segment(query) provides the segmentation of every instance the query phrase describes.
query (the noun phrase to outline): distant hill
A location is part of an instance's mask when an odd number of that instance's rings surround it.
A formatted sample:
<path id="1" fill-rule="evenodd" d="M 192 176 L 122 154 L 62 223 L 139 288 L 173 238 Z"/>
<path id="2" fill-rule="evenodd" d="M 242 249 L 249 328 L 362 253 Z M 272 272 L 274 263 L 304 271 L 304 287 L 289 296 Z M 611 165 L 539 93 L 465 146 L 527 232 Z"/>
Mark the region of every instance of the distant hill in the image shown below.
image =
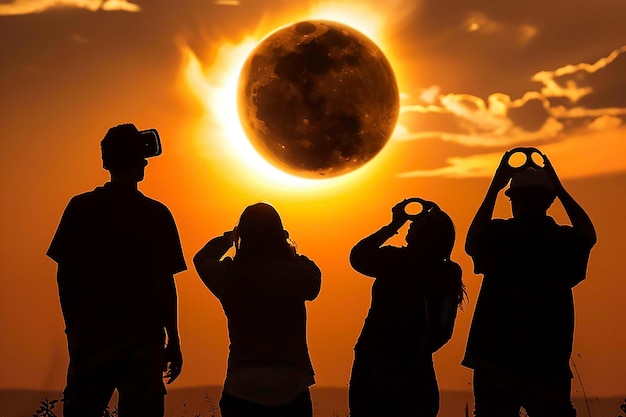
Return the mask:
<path id="1" fill-rule="evenodd" d="M 166 417 L 200 416 L 205 417 L 222 417 L 217 409 L 221 391 L 221 386 L 207 386 L 201 387 L 170 389 L 166 399 Z M 7 390 L 0 390 L 0 417 L 32 417 L 44 400 L 61 399 L 62 395 L 61 391 Z M 315 417 L 346 417 L 348 413 L 347 388 L 313 387 L 312 392 Z M 583 399 L 574 399 L 580 417 L 614 417 L 622 415 L 619 408 L 625 398 L 614 397 L 589 399 L 589 411 Z M 471 417 L 473 402 L 472 392 L 466 391 L 442 391 L 441 396 L 441 407 L 438 417 L 465 417 L 465 410 L 467 405 Z M 62 403 L 58 402 L 54 409 L 57 416 L 62 417 Z"/>

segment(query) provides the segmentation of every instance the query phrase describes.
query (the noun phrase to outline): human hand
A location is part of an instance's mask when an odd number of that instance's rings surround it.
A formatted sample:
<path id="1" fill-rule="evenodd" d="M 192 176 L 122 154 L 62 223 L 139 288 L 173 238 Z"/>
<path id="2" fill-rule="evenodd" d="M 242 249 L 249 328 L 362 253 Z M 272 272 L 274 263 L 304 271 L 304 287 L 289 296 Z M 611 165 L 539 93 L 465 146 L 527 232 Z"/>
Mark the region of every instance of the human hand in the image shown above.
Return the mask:
<path id="1" fill-rule="evenodd" d="M 491 186 L 494 190 L 499 191 L 506 187 L 510 180 L 513 172 L 509 164 L 509 159 L 512 153 L 511 151 L 506 151 L 503 156 L 495 172 L 494 176 L 492 180 Z"/>
<path id="2" fill-rule="evenodd" d="M 165 348 L 165 353 L 164 374 L 163 378 L 169 378 L 166 384 L 171 384 L 181 374 L 183 361 L 181 348 L 179 342 L 170 342 Z"/>
<path id="3" fill-rule="evenodd" d="M 237 226 L 236 226 L 230 231 L 224 232 L 223 235 L 229 242 L 231 245 L 232 246 L 235 242 L 237 239 L 238 235 L 237 230 Z"/>
<path id="4" fill-rule="evenodd" d="M 426 213 L 433 208 L 437 207 L 436 203 L 417 197 L 413 197 L 411 198 L 405 199 L 395 205 L 392 209 L 392 223 L 400 226 L 409 220 L 414 220 L 418 216 Z M 423 207 L 419 213 L 413 215 L 406 213 L 407 206 L 412 203 L 418 203 Z"/>
<path id="5" fill-rule="evenodd" d="M 551 163 L 545 154 L 541 154 L 544 160 L 544 169 L 550 178 L 555 191 L 558 196 L 563 189 L 563 186 Z"/>

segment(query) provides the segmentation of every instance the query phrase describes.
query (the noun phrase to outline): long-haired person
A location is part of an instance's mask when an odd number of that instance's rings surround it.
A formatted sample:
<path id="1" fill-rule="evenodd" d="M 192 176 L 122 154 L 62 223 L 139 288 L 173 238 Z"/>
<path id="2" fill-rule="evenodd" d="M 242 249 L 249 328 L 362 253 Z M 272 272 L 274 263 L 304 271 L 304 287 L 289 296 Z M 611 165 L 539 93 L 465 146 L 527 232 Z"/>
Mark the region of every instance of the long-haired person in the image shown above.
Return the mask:
<path id="1" fill-rule="evenodd" d="M 393 206 L 391 222 L 355 245 L 350 254 L 351 265 L 356 271 L 373 278 L 371 306 L 356 346 L 349 391 L 349 404 L 351 417 L 435 417 L 439 408 L 439 392 L 431 354 L 442 347 L 451 337 L 457 310 L 465 296 L 461 267 L 450 259 L 455 239 L 454 225 L 450 217 L 433 202 L 412 197 Z M 412 221 L 405 239 L 407 244 L 403 247 L 383 246 L 408 221 Z M 417 215 L 407 215 L 406 208 L 409 203 L 419 203 L 423 210 Z"/>
<path id="2" fill-rule="evenodd" d="M 220 301 L 227 317 L 230 342 L 227 372 L 220 404 L 222 417 L 254 416 L 259 417 L 312 417 L 312 405 L 309 388 L 314 382 L 314 373 L 307 346 L 305 302 L 316 299 L 321 287 L 321 272 L 313 261 L 298 253 L 276 210 L 270 204 L 258 203 L 245 208 L 236 227 L 209 241 L 194 257 L 195 268 L 207 287 Z M 233 258 L 223 256 L 234 244 L 236 251 Z"/>

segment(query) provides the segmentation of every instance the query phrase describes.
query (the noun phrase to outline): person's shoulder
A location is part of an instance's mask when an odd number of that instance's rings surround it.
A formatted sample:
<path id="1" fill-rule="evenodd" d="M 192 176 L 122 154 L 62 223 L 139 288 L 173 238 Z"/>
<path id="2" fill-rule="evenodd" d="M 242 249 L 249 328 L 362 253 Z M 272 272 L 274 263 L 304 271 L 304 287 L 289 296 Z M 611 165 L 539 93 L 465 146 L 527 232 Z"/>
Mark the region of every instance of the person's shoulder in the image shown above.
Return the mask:
<path id="1" fill-rule="evenodd" d="M 294 261 L 298 263 L 315 264 L 315 262 L 304 254 L 299 254 L 299 253 L 295 255 L 294 260 Z"/>
<path id="2" fill-rule="evenodd" d="M 564 240 L 580 242 L 589 243 L 589 238 L 584 233 L 572 226 L 567 224 L 558 224 L 553 219 L 554 225 L 554 233 L 560 235 L 562 238 Z"/>
<path id="3" fill-rule="evenodd" d="M 140 192 L 139 195 L 145 205 L 156 211 L 160 211 L 169 215 L 171 215 L 171 211 L 170 210 L 165 204 L 158 200 L 151 197 L 149 197 L 144 194 Z"/>
<path id="4" fill-rule="evenodd" d="M 565 235 L 572 234 L 576 234 L 576 230 L 571 225 L 565 224 L 559 224 L 555 219 L 550 216 L 546 216 L 545 225 L 546 229 L 550 230 L 554 233 L 559 233 Z"/>
<path id="5" fill-rule="evenodd" d="M 305 255 L 301 254 L 296 254 L 294 258 L 294 261 L 298 264 L 308 268 L 312 268 L 314 270 L 319 271 L 319 268 L 316 263 Z"/>
<path id="6" fill-rule="evenodd" d="M 518 227 L 518 221 L 514 217 L 510 218 L 495 218 L 490 220 L 485 227 L 485 231 L 488 235 L 492 235 L 501 233 L 505 233 L 510 230 Z"/>
<path id="7" fill-rule="evenodd" d="M 102 186 L 98 186 L 92 190 L 86 191 L 73 196 L 68 203 L 68 207 L 74 207 L 83 205 L 87 205 L 102 198 L 103 188 Z"/>

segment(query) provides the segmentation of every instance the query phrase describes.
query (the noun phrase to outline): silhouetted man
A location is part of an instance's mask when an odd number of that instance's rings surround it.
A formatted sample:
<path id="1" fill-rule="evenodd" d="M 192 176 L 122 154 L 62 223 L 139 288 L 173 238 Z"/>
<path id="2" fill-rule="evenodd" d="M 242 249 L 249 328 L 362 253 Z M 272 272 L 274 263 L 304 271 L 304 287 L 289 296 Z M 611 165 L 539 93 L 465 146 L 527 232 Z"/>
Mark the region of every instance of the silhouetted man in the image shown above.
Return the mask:
<path id="1" fill-rule="evenodd" d="M 137 188 L 137 183 L 143 180 L 147 157 L 159 155 L 161 150 L 157 130 L 138 131 L 131 123 L 110 128 L 101 143 L 103 167 L 110 171 L 111 181 L 92 191 L 73 197 L 66 208 L 47 254 L 58 263 L 57 278 L 60 300 L 66 328 L 70 361 L 64 393 L 64 417 L 101 417 L 115 389 L 119 392 L 118 412 L 120 417 L 163 416 L 165 388 L 162 378 L 165 371 L 171 383 L 181 373 L 182 361 L 177 322 L 177 296 L 173 275 L 186 269 L 177 229 L 172 215 L 164 205 L 143 195 Z"/>
<path id="2" fill-rule="evenodd" d="M 591 220 L 564 188 L 547 158 L 543 154 L 544 167 L 531 163 L 521 169 L 512 169 L 508 162 L 515 150 L 506 152 L 495 174 L 486 196 L 469 229 L 466 241 L 466 251 L 473 259 L 475 273 L 483 273 L 484 277 L 471 326 L 463 364 L 474 370 L 475 417 L 517 417 L 521 406 L 533 417 L 568 417 L 577 415 L 571 400 L 571 371 L 569 365 L 573 339 L 574 315 L 572 288 L 585 278 L 589 254 L 596 241 L 596 235 Z M 510 181 L 511 185 L 505 194 L 510 197 L 513 219 L 491 219 L 498 194 Z M 571 222 L 571 226 L 558 225 L 546 212 L 556 197 L 560 200 Z M 540 153 L 533 148 L 522 148 L 525 153 Z"/>

